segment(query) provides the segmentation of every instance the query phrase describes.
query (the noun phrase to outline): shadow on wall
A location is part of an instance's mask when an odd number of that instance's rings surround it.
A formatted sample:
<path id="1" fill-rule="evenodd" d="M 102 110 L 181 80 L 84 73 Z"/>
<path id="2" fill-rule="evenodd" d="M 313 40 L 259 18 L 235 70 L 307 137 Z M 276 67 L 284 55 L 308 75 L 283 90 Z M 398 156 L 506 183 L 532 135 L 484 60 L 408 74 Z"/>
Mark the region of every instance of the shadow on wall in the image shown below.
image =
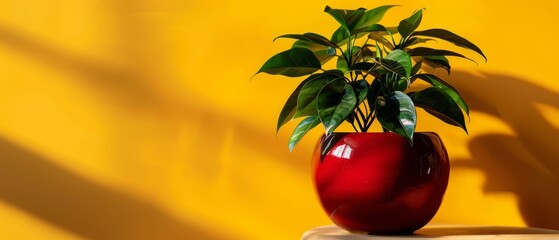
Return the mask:
<path id="1" fill-rule="evenodd" d="M 173 217 L 154 204 L 89 180 L 58 166 L 28 150 L 23 148 L 0 136 L 0 200 L 61 228 L 90 239 L 220 239 L 219 237 Z M 249 123 L 221 113 L 197 107 L 151 88 L 151 80 L 134 73 L 134 69 L 121 69 L 65 51 L 57 47 L 29 37 L 15 30 L 0 26 L 0 44 L 50 67 L 70 73 L 89 90 L 109 100 L 112 104 L 124 108 L 129 114 L 157 116 L 163 120 L 170 119 L 177 120 L 181 124 L 185 121 L 193 123 L 200 132 L 199 146 L 195 146 L 193 150 L 204 153 L 204 161 L 189 162 L 192 168 L 207 171 L 208 166 L 217 173 L 220 167 L 217 161 L 219 152 L 214 150 L 216 145 L 222 144 L 225 140 L 224 133 L 229 127 L 242 134 L 235 134 L 235 143 L 250 147 L 264 155 L 274 153 L 275 159 L 289 159 L 282 162 L 294 171 L 302 171 L 309 168 L 309 162 L 304 160 L 310 156 L 310 151 L 296 151 L 292 154 L 288 153 L 286 144 L 264 133 Z M 129 141 L 124 137 L 114 138 L 118 140 Z M 47 79 L 55 82 L 59 79 Z"/>
<path id="2" fill-rule="evenodd" d="M 452 83 L 462 94 L 463 98 L 467 100 L 471 110 L 484 113 L 498 118 L 508 125 L 514 132 L 514 136 L 499 134 L 490 134 L 479 136 L 469 141 L 469 149 L 473 159 L 459 159 L 453 163 L 453 167 L 460 168 L 472 168 L 482 170 L 487 177 L 483 191 L 487 193 L 502 192 L 511 192 L 517 195 L 519 203 L 519 209 L 525 221 L 529 226 L 559 229 L 559 150 L 559 129 L 555 128 L 549 121 L 558 121 L 548 119 L 536 108 L 536 104 L 543 104 L 559 110 L 559 94 L 516 77 L 488 73 L 478 76 L 463 72 L 454 72 L 450 77 Z"/>
<path id="3" fill-rule="evenodd" d="M 121 192 L 101 186 L 49 163 L 50 161 L 27 151 L 5 140 L 0 137 L 0 199 L 5 202 L 17 207 L 46 221 L 88 239 L 105 239 L 109 240 L 136 239 L 221 239 L 211 233 L 203 231 L 196 227 L 174 218 L 161 209 L 149 202 Z"/>
<path id="4" fill-rule="evenodd" d="M 284 161 L 296 171 L 302 171 L 309 168 L 310 163 L 304 160 L 309 158 L 312 150 L 287 152 L 287 143 L 272 138 L 250 124 L 239 119 L 193 105 L 181 99 L 176 99 L 167 95 L 162 91 L 155 90 L 150 82 L 155 80 L 146 78 L 135 72 L 135 69 L 122 69 L 71 53 L 29 37 L 17 31 L 0 25 L 0 44 L 7 46 L 52 68 L 62 70 L 74 74 L 86 88 L 106 97 L 106 99 L 111 99 L 112 103 L 139 114 L 144 114 L 176 118 L 183 120 L 199 120 L 202 124 L 197 127 L 212 136 L 222 135 L 225 128 L 232 126 L 242 134 L 236 135 L 235 141 L 246 142 L 246 146 L 251 146 L 265 155 L 271 152 L 279 159 L 289 159 L 293 161 Z M 215 143 L 204 143 L 199 145 L 214 145 Z"/>

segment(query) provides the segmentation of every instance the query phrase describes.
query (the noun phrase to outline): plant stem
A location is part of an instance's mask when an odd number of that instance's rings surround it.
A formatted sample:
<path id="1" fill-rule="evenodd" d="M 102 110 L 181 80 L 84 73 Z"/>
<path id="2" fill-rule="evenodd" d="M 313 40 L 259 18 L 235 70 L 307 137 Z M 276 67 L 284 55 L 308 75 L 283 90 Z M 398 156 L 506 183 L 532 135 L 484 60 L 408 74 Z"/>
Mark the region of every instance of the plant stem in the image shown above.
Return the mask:
<path id="1" fill-rule="evenodd" d="M 356 127 L 353 121 L 352 120 L 351 124 L 353 128 L 355 131 L 355 132 L 359 132 Z"/>
<path id="2" fill-rule="evenodd" d="M 357 110 L 360 116 L 364 123 L 366 123 L 366 118 L 361 109 L 358 107 Z"/>
<path id="3" fill-rule="evenodd" d="M 349 50 L 350 52 L 350 59 L 351 65 L 348 66 L 348 67 L 352 65 L 357 62 L 358 58 L 358 57 L 355 58 L 355 62 L 353 62 L 353 54 L 352 50 L 354 45 L 355 47 L 355 43 L 358 37 L 359 36 L 355 35 L 353 41 L 352 46 L 351 44 L 351 49 Z"/>
<path id="4" fill-rule="evenodd" d="M 345 55 L 343 49 L 339 46 L 336 47 L 340 50 L 341 54 L 341 55 L 348 65 L 349 67 L 349 61 Z"/>
<path id="5" fill-rule="evenodd" d="M 364 126 L 361 122 L 358 115 L 354 112 L 355 118 L 356 122 L 357 120 L 358 125 L 362 132 L 363 132 Z M 357 109 L 360 111 L 358 107 Z"/>
<path id="6" fill-rule="evenodd" d="M 357 60 L 361 57 L 363 50 L 363 49 L 367 43 L 369 39 L 368 37 L 363 45 L 364 46 L 360 49 L 359 54 L 356 58 L 356 61 L 359 61 Z"/>
<path id="7" fill-rule="evenodd" d="M 366 125 L 366 129 L 368 130 L 374 121 L 376 117 L 376 115 L 372 115 L 372 116 L 369 120 Z"/>
<path id="8" fill-rule="evenodd" d="M 368 112 L 366 118 L 365 115 L 361 109 L 362 108 L 357 108 L 357 113 L 359 113 L 359 116 L 355 116 L 355 120 L 356 118 L 359 122 L 359 118 L 361 118 L 362 125 L 359 125 L 359 128 L 360 126 L 362 132 L 367 132 L 371 123 L 369 123 L 369 119 L 372 113 L 373 112 Z"/>
<path id="9" fill-rule="evenodd" d="M 349 31 L 347 31 L 348 35 L 348 41 L 346 45 L 347 51 L 347 55 L 349 58 L 348 60 L 347 56 L 345 59 L 347 63 L 348 69 L 351 65 L 352 54 L 351 50 L 352 46 L 351 45 L 351 35 Z"/>

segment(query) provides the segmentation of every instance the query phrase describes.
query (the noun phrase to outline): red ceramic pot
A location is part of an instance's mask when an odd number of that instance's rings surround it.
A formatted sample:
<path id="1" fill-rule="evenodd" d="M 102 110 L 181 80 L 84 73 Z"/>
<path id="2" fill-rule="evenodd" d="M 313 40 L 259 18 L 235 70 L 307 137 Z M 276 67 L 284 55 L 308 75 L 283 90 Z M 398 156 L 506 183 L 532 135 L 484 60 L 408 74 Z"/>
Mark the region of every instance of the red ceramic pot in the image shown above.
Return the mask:
<path id="1" fill-rule="evenodd" d="M 448 183 L 449 173 L 449 164 L 446 149 L 436 133 L 415 133 L 413 147 L 405 138 L 393 133 L 335 133 L 328 136 L 323 136 L 318 142 L 313 155 L 314 184 L 316 192 L 324 210 L 335 224 L 349 231 L 376 234 L 410 234 L 427 224 L 438 210 Z"/>

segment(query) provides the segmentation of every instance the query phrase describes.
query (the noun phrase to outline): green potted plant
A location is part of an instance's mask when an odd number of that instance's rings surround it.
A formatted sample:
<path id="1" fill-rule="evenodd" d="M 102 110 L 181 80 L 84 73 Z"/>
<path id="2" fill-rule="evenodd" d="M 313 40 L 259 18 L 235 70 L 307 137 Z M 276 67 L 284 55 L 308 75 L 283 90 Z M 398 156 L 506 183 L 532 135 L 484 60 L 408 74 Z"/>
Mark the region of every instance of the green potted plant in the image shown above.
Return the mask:
<path id="1" fill-rule="evenodd" d="M 455 88 L 436 75 L 428 73 L 431 69 L 442 68 L 450 74 L 451 66 L 447 57 L 471 58 L 450 50 L 430 47 L 432 43 L 441 40 L 472 51 L 487 59 L 480 48 L 464 38 L 444 29 L 417 30 L 423 16 L 423 9 L 418 10 L 394 27 L 385 27 L 379 23 L 386 12 L 395 6 L 387 5 L 368 10 L 363 8 L 352 10 L 333 9 L 327 6 L 324 11 L 334 18 L 340 25 L 329 39 L 316 33 L 288 34 L 277 37 L 296 40 L 290 49 L 275 55 L 265 62 L 257 73 L 277 74 L 289 77 L 306 77 L 289 97 L 279 116 L 277 130 L 293 119 L 302 119 L 289 139 L 289 150 L 293 148 L 307 132 L 322 123 L 325 132 L 316 145 L 313 161 L 314 186 L 323 208 L 334 223 L 350 231 L 380 234 L 394 234 L 411 233 L 427 224 L 438 210 L 448 183 L 449 167 L 447 153 L 438 135 L 431 132 L 416 132 L 416 107 L 422 108 L 434 116 L 447 123 L 461 128 L 467 132 L 464 116 L 469 114 L 468 107 Z M 334 131 L 345 121 L 352 126 L 356 133 L 339 133 Z M 419 81 L 427 83 L 428 87 L 411 92 L 409 86 Z M 382 132 L 368 132 L 375 119 L 381 124 Z M 335 69 L 324 69 L 325 64 L 331 60 L 336 60 Z"/>

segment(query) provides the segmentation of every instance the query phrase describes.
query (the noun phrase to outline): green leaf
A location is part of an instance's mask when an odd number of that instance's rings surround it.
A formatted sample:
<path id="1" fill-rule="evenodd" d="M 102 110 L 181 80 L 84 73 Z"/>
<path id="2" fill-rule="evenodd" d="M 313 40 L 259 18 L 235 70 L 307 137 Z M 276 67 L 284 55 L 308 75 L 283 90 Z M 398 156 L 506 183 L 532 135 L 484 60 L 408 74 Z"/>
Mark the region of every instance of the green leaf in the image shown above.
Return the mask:
<path id="1" fill-rule="evenodd" d="M 348 115 L 348 117 L 344 120 L 347 121 L 349 123 L 354 123 L 355 116 L 354 115 L 354 114 L 352 114 Z"/>
<path id="2" fill-rule="evenodd" d="M 290 152 L 293 150 L 296 145 L 308 131 L 315 127 L 320 123 L 320 119 L 318 116 L 314 115 L 315 116 L 310 116 L 306 118 L 297 125 L 293 132 L 291 136 L 288 144 Z"/>
<path id="3" fill-rule="evenodd" d="M 355 28 L 358 29 L 367 28 L 372 25 L 378 23 L 383 17 L 386 12 L 391 8 L 397 6 L 395 5 L 384 5 L 386 6 L 381 6 L 373 9 L 367 10 L 360 19 Z"/>
<path id="4" fill-rule="evenodd" d="M 417 61 L 415 65 L 412 67 L 411 72 L 411 76 L 416 75 L 420 70 L 422 65 L 422 61 Z"/>
<path id="5" fill-rule="evenodd" d="M 368 62 L 360 62 L 355 64 L 354 64 L 348 69 L 351 71 L 357 71 L 368 72 L 372 71 L 375 67 L 376 65 L 372 63 Z"/>
<path id="6" fill-rule="evenodd" d="M 358 58 L 356 60 L 357 64 L 359 61 L 360 63 L 362 59 L 364 61 L 368 61 L 371 59 L 375 57 L 376 53 L 369 48 L 367 47 L 363 47 L 358 54 Z"/>
<path id="7" fill-rule="evenodd" d="M 409 87 L 411 83 L 410 79 L 408 79 L 404 77 L 399 77 L 395 83 L 395 87 L 393 87 L 394 91 L 402 91 L 402 92 L 409 88 Z"/>
<path id="8" fill-rule="evenodd" d="M 372 32 L 382 32 L 386 33 L 387 31 L 387 29 L 382 25 L 378 24 L 374 24 L 365 28 L 355 29 L 352 33 L 352 35 L 357 34 L 358 34 L 358 38 L 362 37 L 363 36 L 367 33 Z"/>
<path id="9" fill-rule="evenodd" d="M 455 101 L 442 91 L 435 87 L 431 87 L 421 91 L 413 93 L 409 93 L 411 98 L 417 107 L 421 107 L 429 113 L 440 119 L 445 122 L 452 125 L 461 127 L 467 133 L 466 127 L 463 114 L 460 108 L 455 102 Z"/>
<path id="10" fill-rule="evenodd" d="M 393 34 L 398 33 L 398 27 L 394 26 L 396 27 L 386 27 L 386 35 L 390 35 Z"/>
<path id="11" fill-rule="evenodd" d="M 307 41 L 322 45 L 331 47 L 335 48 L 339 47 L 337 45 L 326 38 L 318 34 L 314 33 L 306 33 L 302 34 L 287 34 L 279 36 L 274 39 L 274 41 L 279 38 L 289 38 Z"/>
<path id="12" fill-rule="evenodd" d="M 421 79 L 435 87 L 452 99 L 459 107 L 465 111 L 468 116 L 469 114 L 469 108 L 456 89 L 449 84 L 447 83 L 443 80 L 434 75 L 428 74 L 419 74 L 414 76 L 414 78 L 416 78 Z"/>
<path id="13" fill-rule="evenodd" d="M 307 75 L 321 69 L 321 64 L 312 51 L 304 48 L 293 48 L 275 55 L 268 60 L 264 64 L 256 74 L 263 72 L 270 74 L 277 75 L 277 74 L 286 76 L 291 77 L 297 77 Z"/>
<path id="14" fill-rule="evenodd" d="M 477 64 L 475 61 L 461 54 L 454 52 L 446 50 L 442 50 L 423 47 L 419 47 L 408 50 L 408 54 L 411 56 L 434 57 L 432 56 L 454 56 L 464 58 L 469 60 Z"/>
<path id="15" fill-rule="evenodd" d="M 353 87 L 354 91 L 357 95 L 357 100 L 358 98 L 357 104 L 359 104 L 365 100 L 367 98 L 369 89 L 370 89 L 370 86 L 366 80 L 358 80 L 360 81 L 350 82 L 350 85 Z"/>
<path id="16" fill-rule="evenodd" d="M 282 109 L 278 118 L 277 129 L 276 131 L 279 131 L 279 129 L 293 118 L 297 108 L 297 104 L 298 96 L 301 90 L 305 84 L 314 79 L 318 76 L 316 75 L 312 75 L 307 78 L 308 79 L 303 80 L 290 96 L 284 105 L 283 109 Z"/>
<path id="17" fill-rule="evenodd" d="M 338 57 L 336 68 L 341 71 L 345 73 L 346 72 L 349 70 L 346 60 L 342 57 Z"/>
<path id="18" fill-rule="evenodd" d="M 383 54 L 381 53 L 383 53 L 378 44 L 379 43 L 375 43 L 376 57 L 378 58 L 382 58 Z"/>
<path id="19" fill-rule="evenodd" d="M 399 45 L 399 49 L 404 49 L 411 46 L 418 44 L 425 43 L 431 41 L 436 41 L 432 39 L 421 38 L 417 37 L 410 37 L 409 39 L 404 42 L 400 47 Z"/>
<path id="20" fill-rule="evenodd" d="M 368 38 L 377 42 L 378 43 L 379 43 L 391 50 L 395 49 L 394 48 L 394 45 L 388 40 L 383 36 L 382 32 L 373 32 L 368 35 Z"/>
<path id="21" fill-rule="evenodd" d="M 317 99 L 317 104 L 318 114 L 325 129 L 327 134 L 331 134 L 355 109 L 357 102 L 357 98 L 352 87 L 340 79 L 336 79 L 327 84 L 320 92 Z"/>
<path id="22" fill-rule="evenodd" d="M 461 47 L 472 50 L 478 53 L 479 54 L 487 61 L 486 57 L 481 50 L 481 49 L 471 42 L 464 38 L 447 30 L 441 29 L 428 29 L 430 30 L 418 31 L 413 33 L 412 36 L 425 36 L 438 38 L 452 43 L 460 47 Z"/>
<path id="23" fill-rule="evenodd" d="M 374 110 L 375 108 L 376 110 L 376 102 L 379 95 L 380 97 L 382 84 L 381 85 L 380 80 L 373 80 L 373 81 L 370 86 L 370 91 L 369 89 L 367 99 L 370 109 Z"/>
<path id="24" fill-rule="evenodd" d="M 350 63 L 355 63 L 361 57 L 359 54 L 360 50 L 361 52 L 361 47 L 356 46 L 352 46 L 351 49 L 351 53 L 350 55 L 347 51 L 343 51 L 343 56 L 344 54 L 345 58 L 341 57 L 338 57 L 337 65 L 337 69 L 345 73 L 346 72 L 350 69 L 349 68 L 345 59 L 350 59 Z"/>
<path id="25" fill-rule="evenodd" d="M 399 70 L 395 71 L 399 73 L 404 73 L 403 75 L 407 78 L 409 78 L 411 73 L 412 68 L 412 64 L 410 56 L 405 52 L 402 50 L 396 49 L 384 57 L 385 60 L 389 60 L 397 62 L 397 63 L 401 66 L 394 68 Z"/>
<path id="26" fill-rule="evenodd" d="M 311 50 L 323 66 L 326 63 L 336 55 L 336 49 L 332 47 L 322 45 L 307 41 L 302 40 L 298 40 L 293 44 L 292 48 L 305 48 Z"/>
<path id="27" fill-rule="evenodd" d="M 360 8 L 355 10 L 333 9 L 328 6 L 326 6 L 324 12 L 325 12 L 332 16 L 335 20 L 339 22 L 341 26 L 347 30 L 349 32 L 351 32 L 355 27 L 364 14 L 365 10 L 364 8 Z"/>
<path id="28" fill-rule="evenodd" d="M 349 33 L 346 29 L 341 26 L 332 34 L 331 41 L 339 45 L 342 45 L 349 37 Z"/>
<path id="29" fill-rule="evenodd" d="M 339 78 L 343 79 L 343 73 L 337 70 L 333 70 L 320 74 L 313 75 L 314 77 L 304 84 L 299 93 L 297 99 L 297 109 L 294 114 L 293 118 L 299 118 L 297 117 L 316 115 L 317 113 L 316 104 L 316 100 L 319 93 L 322 88 L 327 84 L 333 80 Z"/>
<path id="30" fill-rule="evenodd" d="M 331 41 L 336 43 L 336 44 L 340 46 L 346 43 L 350 35 L 351 34 L 353 37 L 358 39 L 368 34 L 368 33 L 377 32 L 382 35 L 385 35 L 389 33 L 387 33 L 387 29 L 383 26 L 379 24 L 374 24 L 366 28 L 356 29 L 355 29 L 350 33 L 347 32 L 347 30 L 342 27 L 339 27 L 334 33 L 331 38 Z"/>
<path id="31" fill-rule="evenodd" d="M 413 15 L 408 18 L 401 21 L 398 27 L 398 31 L 402 37 L 402 38 L 406 38 L 409 35 L 419 26 L 422 19 L 422 15 L 423 9 L 419 9 L 421 10 L 415 12 Z"/>
<path id="32" fill-rule="evenodd" d="M 421 61 L 425 62 L 426 64 L 434 69 L 437 68 L 442 68 L 446 70 L 449 75 L 450 73 L 451 67 L 449 61 L 446 57 L 442 56 L 423 56 L 422 58 L 421 56 Z"/>
<path id="33" fill-rule="evenodd" d="M 399 91 L 395 91 L 377 99 L 376 104 L 377 118 L 383 127 L 404 137 L 411 143 L 413 143 L 413 135 L 415 131 L 416 123 L 416 113 L 414 104 L 409 96 Z"/>

